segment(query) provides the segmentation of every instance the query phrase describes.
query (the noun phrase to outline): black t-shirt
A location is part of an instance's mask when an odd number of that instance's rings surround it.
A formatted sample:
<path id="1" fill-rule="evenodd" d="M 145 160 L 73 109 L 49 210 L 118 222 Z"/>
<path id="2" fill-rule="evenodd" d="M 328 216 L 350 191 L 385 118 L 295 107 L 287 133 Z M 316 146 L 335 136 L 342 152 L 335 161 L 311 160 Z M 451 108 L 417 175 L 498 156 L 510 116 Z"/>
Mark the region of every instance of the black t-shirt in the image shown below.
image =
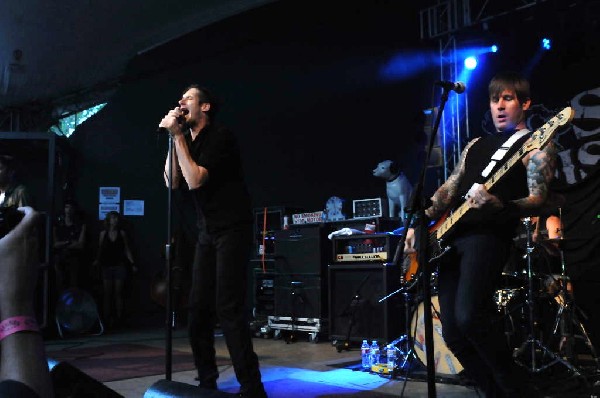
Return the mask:
<path id="1" fill-rule="evenodd" d="M 191 155 L 196 164 L 207 169 L 209 177 L 206 183 L 198 189 L 192 190 L 197 209 L 199 225 L 205 224 L 208 231 L 222 230 L 239 224 L 252 223 L 251 202 L 244 180 L 240 153 L 236 138 L 230 130 L 222 126 L 210 124 L 197 135 L 195 140 L 191 141 L 191 135 L 186 136 Z"/>
<path id="2" fill-rule="evenodd" d="M 79 241 L 80 236 L 83 228 L 83 224 L 79 222 L 74 222 L 70 225 L 67 225 L 64 220 L 60 219 L 56 228 L 56 232 L 57 240 L 62 241 L 67 241 L 71 243 Z"/>
<path id="3" fill-rule="evenodd" d="M 482 171 L 490 163 L 492 155 L 507 141 L 514 131 L 498 133 L 480 138 L 470 147 L 465 160 L 465 173 L 459 184 L 458 191 L 460 197 L 464 197 L 474 183 L 484 183 L 520 149 L 531 134 L 526 134 L 514 143 L 506 155 L 499 161 L 486 178 L 481 176 Z M 490 213 L 485 213 L 475 210 L 469 210 L 462 218 L 457 225 L 457 235 L 479 232 L 490 232 L 512 237 L 519 221 L 518 217 L 508 218 L 504 216 L 500 217 L 496 214 Z M 523 165 L 522 160 L 518 160 L 489 191 L 503 201 L 514 200 L 528 196 L 527 178 L 525 166 Z"/>

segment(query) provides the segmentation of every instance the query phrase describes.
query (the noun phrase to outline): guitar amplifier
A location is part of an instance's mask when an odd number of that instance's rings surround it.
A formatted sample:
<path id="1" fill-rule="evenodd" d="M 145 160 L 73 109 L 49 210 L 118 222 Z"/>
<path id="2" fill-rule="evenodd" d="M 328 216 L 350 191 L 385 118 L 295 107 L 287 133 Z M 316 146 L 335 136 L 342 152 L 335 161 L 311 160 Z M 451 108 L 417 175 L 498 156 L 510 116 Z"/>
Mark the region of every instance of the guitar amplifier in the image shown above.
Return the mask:
<path id="1" fill-rule="evenodd" d="M 400 236 L 388 234 L 363 234 L 359 235 L 337 236 L 333 238 L 333 263 L 360 262 L 369 262 L 374 261 L 383 262 L 387 262 L 393 259 Z"/>
<path id="2" fill-rule="evenodd" d="M 400 287 L 400 269 L 388 263 L 369 262 L 367 263 L 341 263 L 329 265 L 329 324 L 330 340 L 345 340 L 348 335 L 351 342 L 359 342 L 364 339 L 390 342 L 397 338 L 405 332 L 406 305 L 402 295 L 397 294 L 381 302 L 379 300 Z"/>

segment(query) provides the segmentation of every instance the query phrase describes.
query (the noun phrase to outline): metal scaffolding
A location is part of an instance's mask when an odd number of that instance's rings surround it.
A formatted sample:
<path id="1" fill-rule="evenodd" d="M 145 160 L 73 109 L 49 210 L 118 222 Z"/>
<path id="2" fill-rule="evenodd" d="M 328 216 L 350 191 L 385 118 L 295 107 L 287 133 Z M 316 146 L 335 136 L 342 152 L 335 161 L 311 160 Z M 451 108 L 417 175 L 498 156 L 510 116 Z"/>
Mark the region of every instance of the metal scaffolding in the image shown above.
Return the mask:
<path id="1" fill-rule="evenodd" d="M 548 0 L 507 0 L 500 2 L 493 2 L 489 0 L 439 0 L 433 5 L 419 11 L 421 39 L 429 39 L 438 38 L 456 33 L 462 29 L 475 25 L 485 23 L 499 17 L 523 10 L 546 2 Z"/>
<path id="2" fill-rule="evenodd" d="M 460 46 L 456 36 L 460 31 L 478 24 L 483 26 L 493 19 L 526 9 L 548 0 L 508 0 L 501 2 L 493 2 L 489 0 L 438 0 L 435 4 L 419 11 L 421 39 L 426 40 L 437 39 L 439 43 L 439 76 L 442 81 L 457 81 L 459 76 L 459 70 L 457 50 Z M 450 95 L 440 126 L 440 141 L 442 148 L 444 180 L 447 178 L 458 162 L 463 146 L 470 137 L 469 124 L 468 90 L 463 95 Z"/>

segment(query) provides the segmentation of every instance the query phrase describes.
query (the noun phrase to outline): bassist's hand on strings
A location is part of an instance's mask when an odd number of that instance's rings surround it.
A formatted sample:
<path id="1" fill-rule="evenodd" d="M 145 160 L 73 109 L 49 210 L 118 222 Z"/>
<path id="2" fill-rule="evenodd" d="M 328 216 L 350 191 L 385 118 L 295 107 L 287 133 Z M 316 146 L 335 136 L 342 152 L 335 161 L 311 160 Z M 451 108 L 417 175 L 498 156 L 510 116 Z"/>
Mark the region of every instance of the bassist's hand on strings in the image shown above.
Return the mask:
<path id="1" fill-rule="evenodd" d="M 467 200 L 467 204 L 470 208 L 484 210 L 492 210 L 492 209 L 496 211 L 502 209 L 503 205 L 500 199 L 496 196 L 489 193 L 482 184 L 475 184 L 469 191 L 466 196 Z"/>
<path id="2" fill-rule="evenodd" d="M 416 252 L 415 245 L 415 233 L 414 228 L 408 228 L 407 231 L 404 248 L 404 253 L 405 255 Z"/>

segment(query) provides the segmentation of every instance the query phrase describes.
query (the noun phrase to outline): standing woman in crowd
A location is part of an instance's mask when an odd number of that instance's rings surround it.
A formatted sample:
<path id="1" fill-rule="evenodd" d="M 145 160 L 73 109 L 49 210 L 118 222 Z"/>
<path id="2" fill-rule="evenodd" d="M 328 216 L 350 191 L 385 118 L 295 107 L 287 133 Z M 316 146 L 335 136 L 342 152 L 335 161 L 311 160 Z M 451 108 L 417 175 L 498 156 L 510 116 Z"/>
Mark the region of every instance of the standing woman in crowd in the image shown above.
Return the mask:
<path id="1" fill-rule="evenodd" d="M 103 283 L 103 309 L 104 318 L 110 326 L 121 321 L 123 314 L 123 288 L 128 275 L 128 261 L 132 268 L 133 273 L 137 271 L 129 245 L 126 233 L 120 227 L 120 216 L 118 212 L 112 211 L 106 214 L 104 223 L 105 229 L 100 233 L 99 240 L 99 247 L 94 266 L 100 266 L 101 268 Z M 113 303 L 115 312 L 113 317 Z"/>
<path id="2" fill-rule="evenodd" d="M 64 205 L 64 213 L 59 217 L 58 221 L 53 230 L 54 236 L 54 246 L 56 257 L 55 266 L 57 291 L 60 294 L 64 288 L 75 288 L 80 286 L 80 276 L 83 269 L 83 256 L 85 247 L 86 225 L 82 218 L 77 204 L 71 200 L 67 200 Z"/>

